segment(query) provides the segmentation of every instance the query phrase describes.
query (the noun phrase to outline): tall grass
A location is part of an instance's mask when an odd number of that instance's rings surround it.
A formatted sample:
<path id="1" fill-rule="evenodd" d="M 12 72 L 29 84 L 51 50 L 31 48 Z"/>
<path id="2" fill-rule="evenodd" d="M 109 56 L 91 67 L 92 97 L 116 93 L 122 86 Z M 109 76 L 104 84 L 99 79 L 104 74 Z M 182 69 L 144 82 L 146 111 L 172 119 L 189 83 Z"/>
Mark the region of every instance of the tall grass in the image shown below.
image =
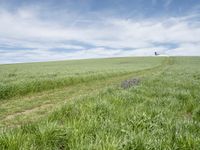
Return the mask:
<path id="1" fill-rule="evenodd" d="M 159 58 L 155 59 L 149 58 L 117 58 L 113 59 L 85 60 L 67 61 L 59 62 L 37 63 L 24 64 L 6 65 L 0 65 L 0 99 L 7 99 L 12 97 L 17 96 L 25 95 L 29 93 L 34 93 L 56 88 L 75 84 L 79 83 L 108 78 L 109 77 L 126 74 L 136 71 L 146 69 L 160 65 L 164 58 Z"/>
<path id="2" fill-rule="evenodd" d="M 14 129 L 2 129 L 0 136 L 0 149 L 79 149 L 121 149 L 125 150 L 134 149 L 175 149 L 196 150 L 200 149 L 200 109 L 199 105 L 200 93 L 200 82 L 199 78 L 200 70 L 199 66 L 200 62 L 200 58 L 176 58 L 174 64 L 151 76 L 147 76 L 143 78 L 139 85 L 133 87 L 128 89 L 122 89 L 119 87 L 108 88 L 96 95 L 89 95 L 85 97 L 71 101 L 48 116 L 45 120 L 34 123 L 24 125 Z"/>

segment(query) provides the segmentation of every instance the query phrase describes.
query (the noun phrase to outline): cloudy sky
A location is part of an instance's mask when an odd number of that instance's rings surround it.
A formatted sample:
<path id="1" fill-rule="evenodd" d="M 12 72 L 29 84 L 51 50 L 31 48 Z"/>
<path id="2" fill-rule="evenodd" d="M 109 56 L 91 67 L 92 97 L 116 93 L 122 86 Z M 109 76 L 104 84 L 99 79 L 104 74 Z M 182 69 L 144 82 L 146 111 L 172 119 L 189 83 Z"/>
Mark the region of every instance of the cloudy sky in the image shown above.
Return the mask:
<path id="1" fill-rule="evenodd" d="M 149 56 L 154 54 L 154 51 L 157 51 L 161 54 L 172 55 L 191 55 L 195 56 L 200 55 L 200 0 L 0 0 L 0 63 L 5 63 L 28 62 L 87 58 L 115 57 L 128 56 Z"/>

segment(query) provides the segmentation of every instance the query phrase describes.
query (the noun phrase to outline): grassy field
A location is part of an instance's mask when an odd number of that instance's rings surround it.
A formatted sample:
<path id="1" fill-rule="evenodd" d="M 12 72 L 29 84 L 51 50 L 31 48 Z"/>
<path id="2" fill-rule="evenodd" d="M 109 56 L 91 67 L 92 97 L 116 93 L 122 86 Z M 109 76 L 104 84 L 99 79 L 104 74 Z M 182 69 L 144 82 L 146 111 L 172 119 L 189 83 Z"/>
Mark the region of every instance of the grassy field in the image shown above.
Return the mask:
<path id="1" fill-rule="evenodd" d="M 0 149 L 85 149 L 123 149 L 127 150 L 132 149 L 193 149 L 200 149 L 200 61 L 199 57 L 142 57 L 140 58 L 124 58 L 69 61 L 42 63 L 38 63 L 7 65 L 0 65 L 0 135 Z M 139 84 L 133 86 L 125 89 L 121 87 L 121 81 L 134 79 L 140 80 Z"/>
<path id="2" fill-rule="evenodd" d="M 10 98 L 16 96 L 25 95 L 28 93 L 33 93 L 40 92 L 46 90 L 62 87 L 79 83 L 86 82 L 93 80 L 97 80 L 115 76 L 119 75 L 123 75 L 129 73 L 157 66 L 163 58 L 154 59 L 150 58 L 142 59 L 144 58 L 119 58 L 115 59 L 92 59 L 84 60 L 68 61 L 56 62 L 40 63 L 36 63 L 8 65 L 0 65 L 0 100 Z"/>

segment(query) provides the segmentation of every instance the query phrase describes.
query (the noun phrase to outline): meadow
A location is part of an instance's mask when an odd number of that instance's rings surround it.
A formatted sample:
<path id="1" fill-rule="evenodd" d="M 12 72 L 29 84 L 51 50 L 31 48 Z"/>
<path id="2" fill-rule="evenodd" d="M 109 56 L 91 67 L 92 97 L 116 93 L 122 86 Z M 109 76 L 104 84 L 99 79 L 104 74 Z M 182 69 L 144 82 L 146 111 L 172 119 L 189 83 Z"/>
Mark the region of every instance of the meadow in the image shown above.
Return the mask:
<path id="1" fill-rule="evenodd" d="M 164 149 L 168 150 L 175 149 L 200 149 L 200 61 L 200 57 L 130 57 L 128 58 L 94 59 L 54 62 L 5 65 L 0 65 L 0 149 L 76 149 L 80 150 L 91 149 L 115 150 L 144 149 Z M 138 79 L 139 83 L 126 88 L 120 86 L 124 80 Z"/>
<path id="2" fill-rule="evenodd" d="M 14 96 L 26 95 L 28 93 L 33 93 L 42 91 L 74 84 L 83 82 L 87 82 L 92 80 L 96 80 L 109 77 L 126 74 L 135 71 L 137 71 L 153 67 L 160 64 L 159 63 L 162 58 L 157 59 L 147 58 L 145 62 L 142 58 L 119 58 L 115 59 L 94 59 L 70 61 L 51 62 L 45 63 L 31 63 L 8 65 L 0 65 L 0 100 L 10 98 Z"/>

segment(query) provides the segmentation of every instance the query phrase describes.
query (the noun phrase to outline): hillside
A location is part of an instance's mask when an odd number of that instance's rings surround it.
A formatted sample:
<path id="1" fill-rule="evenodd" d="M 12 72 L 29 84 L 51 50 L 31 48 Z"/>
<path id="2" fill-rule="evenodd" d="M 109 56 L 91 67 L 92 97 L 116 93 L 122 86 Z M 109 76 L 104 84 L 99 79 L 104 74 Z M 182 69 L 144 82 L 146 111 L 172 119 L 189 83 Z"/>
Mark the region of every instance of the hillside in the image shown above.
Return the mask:
<path id="1" fill-rule="evenodd" d="M 0 125 L 1 129 L 0 138 L 0 149 L 107 149 L 200 149 L 200 87 L 200 57 L 130 57 L 128 58 L 96 59 L 65 61 L 59 62 L 36 63 L 5 65 L 0 65 Z M 130 84 L 126 88 L 121 84 L 125 83 Z M 131 81 L 139 81 L 136 83 L 131 84 Z"/>

